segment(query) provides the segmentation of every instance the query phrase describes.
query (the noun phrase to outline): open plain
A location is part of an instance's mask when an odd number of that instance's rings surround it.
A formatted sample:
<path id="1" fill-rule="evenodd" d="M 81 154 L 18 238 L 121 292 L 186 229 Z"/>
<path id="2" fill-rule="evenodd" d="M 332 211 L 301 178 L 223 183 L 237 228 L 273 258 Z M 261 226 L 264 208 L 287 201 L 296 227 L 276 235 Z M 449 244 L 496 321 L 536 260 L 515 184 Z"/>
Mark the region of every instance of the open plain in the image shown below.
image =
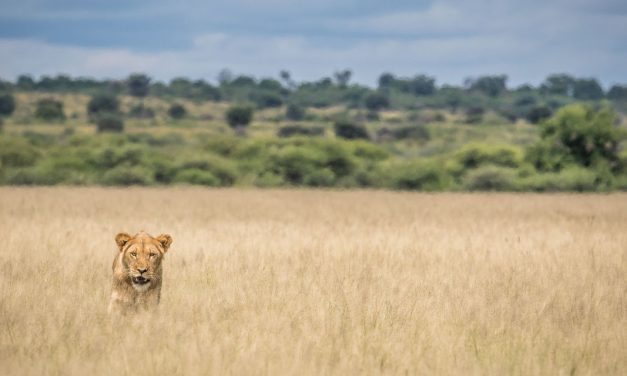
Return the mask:
<path id="1" fill-rule="evenodd" d="M 0 375 L 90 375 L 295 374 L 626 374 L 627 365 L 627 195 L 445 194 L 424 194 L 377 191 L 257 190 L 183 188 L 4 188 L 0 189 Z M 158 312 L 112 322 L 107 313 L 116 232 L 170 233 L 175 240 L 164 261 L 164 279 L 161 304 Z"/>

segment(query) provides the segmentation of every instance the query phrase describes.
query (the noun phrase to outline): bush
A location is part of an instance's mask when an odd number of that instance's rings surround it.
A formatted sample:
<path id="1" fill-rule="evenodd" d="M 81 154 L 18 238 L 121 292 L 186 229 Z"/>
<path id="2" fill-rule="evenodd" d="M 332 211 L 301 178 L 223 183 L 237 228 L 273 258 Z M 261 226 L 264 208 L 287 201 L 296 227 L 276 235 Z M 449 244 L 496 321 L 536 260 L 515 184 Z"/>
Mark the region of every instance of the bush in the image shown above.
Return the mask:
<path id="1" fill-rule="evenodd" d="M 122 119 L 119 115 L 111 113 L 106 113 L 99 115 L 96 121 L 97 128 L 98 132 L 122 132 L 124 129 L 124 123 Z"/>
<path id="2" fill-rule="evenodd" d="M 40 156 L 40 152 L 34 146 L 22 139 L 16 138 L 5 138 L 0 140 L 0 166 L 5 167 L 25 167 L 34 165 Z"/>
<path id="3" fill-rule="evenodd" d="M 105 172 L 100 181 L 103 185 L 116 185 L 120 186 L 141 185 L 150 185 L 154 183 L 154 172 L 146 167 L 121 165 L 109 170 Z"/>
<path id="4" fill-rule="evenodd" d="M 65 115 L 63 109 L 63 102 L 50 98 L 45 98 L 37 101 L 35 115 L 38 118 L 48 121 L 61 121 L 65 119 Z"/>
<path id="5" fill-rule="evenodd" d="M 547 192 L 558 191 L 575 191 L 579 192 L 594 191 L 598 190 L 600 181 L 597 175 L 594 171 L 580 167 L 572 166 L 556 173 L 543 173 L 532 175 L 524 179 L 521 179 L 520 188 L 527 191 Z"/>
<path id="6" fill-rule="evenodd" d="M 279 107 L 283 105 L 283 97 L 278 93 L 271 91 L 265 90 L 260 91 L 256 91 L 249 97 L 259 108 L 270 108 Z"/>
<path id="7" fill-rule="evenodd" d="M 525 117 L 530 123 L 537 124 L 544 120 L 548 118 L 553 114 L 550 108 L 546 106 L 535 106 L 528 111 Z"/>
<path id="8" fill-rule="evenodd" d="M 471 107 L 466 110 L 466 118 L 465 122 L 469 124 L 477 124 L 482 122 L 484 113 L 485 113 L 485 109 L 482 107 L 474 106 L 476 107 Z"/>
<path id="9" fill-rule="evenodd" d="M 388 166 L 392 188 L 398 189 L 409 190 L 435 191 L 449 189 L 451 180 L 442 167 L 434 163 L 407 162 L 402 164 Z"/>
<path id="10" fill-rule="evenodd" d="M 509 191 L 515 189 L 516 171 L 513 169 L 490 165 L 487 165 L 468 172 L 466 176 L 464 177 L 462 185 L 464 189 L 472 191 Z"/>
<path id="11" fill-rule="evenodd" d="M 373 111 L 378 111 L 382 109 L 389 108 L 390 104 L 389 98 L 385 95 L 381 93 L 377 92 L 369 93 L 365 98 L 365 105 L 368 110 Z"/>
<path id="12" fill-rule="evenodd" d="M 271 157 L 269 163 L 270 167 L 283 176 L 285 181 L 290 184 L 299 185 L 304 183 L 305 177 L 313 173 L 323 165 L 325 160 L 323 153 L 319 150 L 311 148 L 303 147 L 289 146 L 279 151 Z"/>
<path id="13" fill-rule="evenodd" d="M 366 129 L 364 126 L 352 123 L 348 121 L 339 121 L 334 123 L 334 129 L 336 136 L 341 138 L 348 139 L 368 139 L 370 138 Z"/>
<path id="14" fill-rule="evenodd" d="M 305 185 L 315 187 L 329 187 L 334 185 L 336 177 L 332 170 L 328 168 L 321 168 L 313 171 L 309 173 L 305 176 L 303 181 Z"/>
<path id="15" fill-rule="evenodd" d="M 151 119 L 155 117 L 155 112 L 152 108 L 147 107 L 142 103 L 141 103 L 132 107 L 129 111 L 128 115 L 133 118 L 144 119 Z"/>
<path id="16" fill-rule="evenodd" d="M 204 171 L 211 173 L 214 177 L 218 179 L 219 185 L 224 186 L 232 186 L 238 178 L 239 174 L 237 167 L 231 160 L 212 155 L 207 155 L 209 156 L 197 157 L 192 159 L 186 160 L 179 164 L 178 170 L 187 170 L 187 169 Z"/>
<path id="17" fill-rule="evenodd" d="M 14 112 L 15 108 L 16 105 L 14 96 L 10 94 L 6 93 L 2 94 L 0 94 L 0 117 L 5 116 L 9 116 Z"/>
<path id="18" fill-rule="evenodd" d="M 311 126 L 291 125 L 286 125 L 288 126 L 281 127 L 278 131 L 277 135 L 283 138 L 287 137 L 300 136 L 320 136 L 324 135 L 324 128 L 319 126 L 309 127 Z"/>
<path id="19" fill-rule="evenodd" d="M 170 107 L 168 111 L 169 116 L 174 119 L 181 119 L 185 117 L 187 113 L 186 109 L 183 105 L 178 103 L 173 103 Z"/>
<path id="20" fill-rule="evenodd" d="M 620 171 L 623 166 L 618 154 L 620 142 L 625 139 L 624 131 L 615 126 L 616 115 L 608 106 L 597 110 L 587 105 L 575 104 L 561 108 L 554 116 L 542 123 L 541 140 L 529 149 L 529 161 L 539 169 L 544 171 L 557 170 L 563 167 L 563 161 L 571 161 L 583 167 L 593 167 L 599 165 L 609 165 L 613 172 Z"/>
<path id="21" fill-rule="evenodd" d="M 523 162 L 523 154 L 522 150 L 514 146 L 506 145 L 494 145 L 470 144 L 461 148 L 458 152 L 454 154 L 454 160 L 462 165 L 464 169 L 469 169 L 478 167 L 482 165 L 489 164 L 505 167 L 517 167 Z"/>
<path id="22" fill-rule="evenodd" d="M 63 178 L 62 174 L 58 173 L 57 171 L 53 171 L 36 167 L 29 167 L 25 168 L 20 168 L 8 171 L 4 179 L 4 183 L 12 185 L 53 185 L 62 182 Z"/>
<path id="23" fill-rule="evenodd" d="M 243 129 L 249 125 L 252 120 L 253 116 L 253 108 L 249 106 L 236 105 L 229 108 L 226 113 L 226 119 L 229 125 L 240 132 L 243 132 Z"/>
<path id="24" fill-rule="evenodd" d="M 419 140 L 426 141 L 430 140 L 430 134 L 429 130 L 425 127 L 421 125 L 409 125 L 411 126 L 406 126 L 394 129 L 391 131 L 394 138 L 398 140 L 403 139 L 414 139 Z"/>
<path id="25" fill-rule="evenodd" d="M 115 96 L 108 94 L 99 94 L 93 97 L 92 97 L 88 104 L 88 108 L 87 108 L 89 117 L 93 120 L 98 118 L 101 115 L 107 113 L 113 113 L 117 114 L 119 111 L 119 104 L 118 100 Z"/>
<path id="26" fill-rule="evenodd" d="M 180 183 L 185 183 L 197 185 L 212 186 L 217 186 L 221 185 L 221 181 L 209 171 L 202 170 L 197 168 L 192 168 L 188 169 L 184 169 L 177 172 L 173 182 Z"/>
<path id="27" fill-rule="evenodd" d="M 297 121 L 302 120 L 305 116 L 306 112 L 305 108 L 299 105 L 293 103 L 289 103 L 286 109 L 286 119 L 291 120 Z"/>

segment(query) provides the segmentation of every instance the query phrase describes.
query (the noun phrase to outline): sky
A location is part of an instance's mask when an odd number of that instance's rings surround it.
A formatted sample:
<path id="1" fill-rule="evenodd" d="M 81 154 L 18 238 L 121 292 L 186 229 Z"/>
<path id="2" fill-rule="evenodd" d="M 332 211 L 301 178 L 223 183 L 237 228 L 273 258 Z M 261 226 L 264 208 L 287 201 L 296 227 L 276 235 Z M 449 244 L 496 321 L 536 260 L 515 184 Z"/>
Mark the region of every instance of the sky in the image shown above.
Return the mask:
<path id="1" fill-rule="evenodd" d="M 623 0 L 436 0 L 428 1 L 414 0 L 213 0 L 56 0 L 0 0 L 0 78 L 13 79 L 23 72 L 34 76 L 64 74 L 102 78 L 122 78 L 133 72 L 143 72 L 160 81 L 182 76 L 214 82 L 221 69 L 227 68 L 236 74 L 249 74 L 258 77 L 277 77 L 280 70 L 288 70 L 296 81 L 309 81 L 332 75 L 335 71 L 351 69 L 354 82 L 374 85 L 382 72 L 390 72 L 401 77 L 424 73 L 435 77 L 438 84 L 461 84 L 465 78 L 488 74 L 507 74 L 510 87 L 526 83 L 537 85 L 549 74 L 565 72 L 580 77 L 596 77 L 606 86 L 617 83 L 627 83 L 627 1 Z"/>

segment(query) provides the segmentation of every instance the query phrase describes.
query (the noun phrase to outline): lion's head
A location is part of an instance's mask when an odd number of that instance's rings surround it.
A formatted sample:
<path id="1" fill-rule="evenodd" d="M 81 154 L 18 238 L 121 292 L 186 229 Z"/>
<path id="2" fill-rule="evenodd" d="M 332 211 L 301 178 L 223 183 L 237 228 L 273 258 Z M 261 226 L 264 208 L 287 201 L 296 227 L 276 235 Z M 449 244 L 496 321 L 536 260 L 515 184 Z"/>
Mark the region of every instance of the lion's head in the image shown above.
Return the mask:
<path id="1" fill-rule="evenodd" d="M 120 233 L 114 238 L 117 244 L 121 253 L 120 261 L 129 281 L 135 290 L 139 291 L 143 291 L 147 290 L 156 278 L 161 278 L 161 263 L 164 255 L 172 243 L 172 236 L 165 234 L 160 235 L 154 238 L 145 232 L 140 232 L 134 236 L 124 233 Z"/>

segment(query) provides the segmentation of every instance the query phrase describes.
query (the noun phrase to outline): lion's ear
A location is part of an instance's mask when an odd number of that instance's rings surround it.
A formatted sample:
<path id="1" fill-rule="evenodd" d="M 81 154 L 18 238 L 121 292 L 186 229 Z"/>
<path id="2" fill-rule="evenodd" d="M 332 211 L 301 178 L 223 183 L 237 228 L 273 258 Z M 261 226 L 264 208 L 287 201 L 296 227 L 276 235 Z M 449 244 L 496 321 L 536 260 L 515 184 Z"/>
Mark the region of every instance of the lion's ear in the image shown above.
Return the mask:
<path id="1" fill-rule="evenodd" d="M 167 252 L 169 248 L 173 241 L 172 237 L 170 235 L 166 234 L 162 234 L 158 236 L 157 235 L 156 239 L 162 246 L 164 250 L 164 252 Z"/>
<path id="2" fill-rule="evenodd" d="M 120 233 L 116 235 L 115 239 L 116 243 L 121 251 L 122 251 L 125 244 L 132 238 L 131 235 L 130 235 L 126 233 Z"/>

